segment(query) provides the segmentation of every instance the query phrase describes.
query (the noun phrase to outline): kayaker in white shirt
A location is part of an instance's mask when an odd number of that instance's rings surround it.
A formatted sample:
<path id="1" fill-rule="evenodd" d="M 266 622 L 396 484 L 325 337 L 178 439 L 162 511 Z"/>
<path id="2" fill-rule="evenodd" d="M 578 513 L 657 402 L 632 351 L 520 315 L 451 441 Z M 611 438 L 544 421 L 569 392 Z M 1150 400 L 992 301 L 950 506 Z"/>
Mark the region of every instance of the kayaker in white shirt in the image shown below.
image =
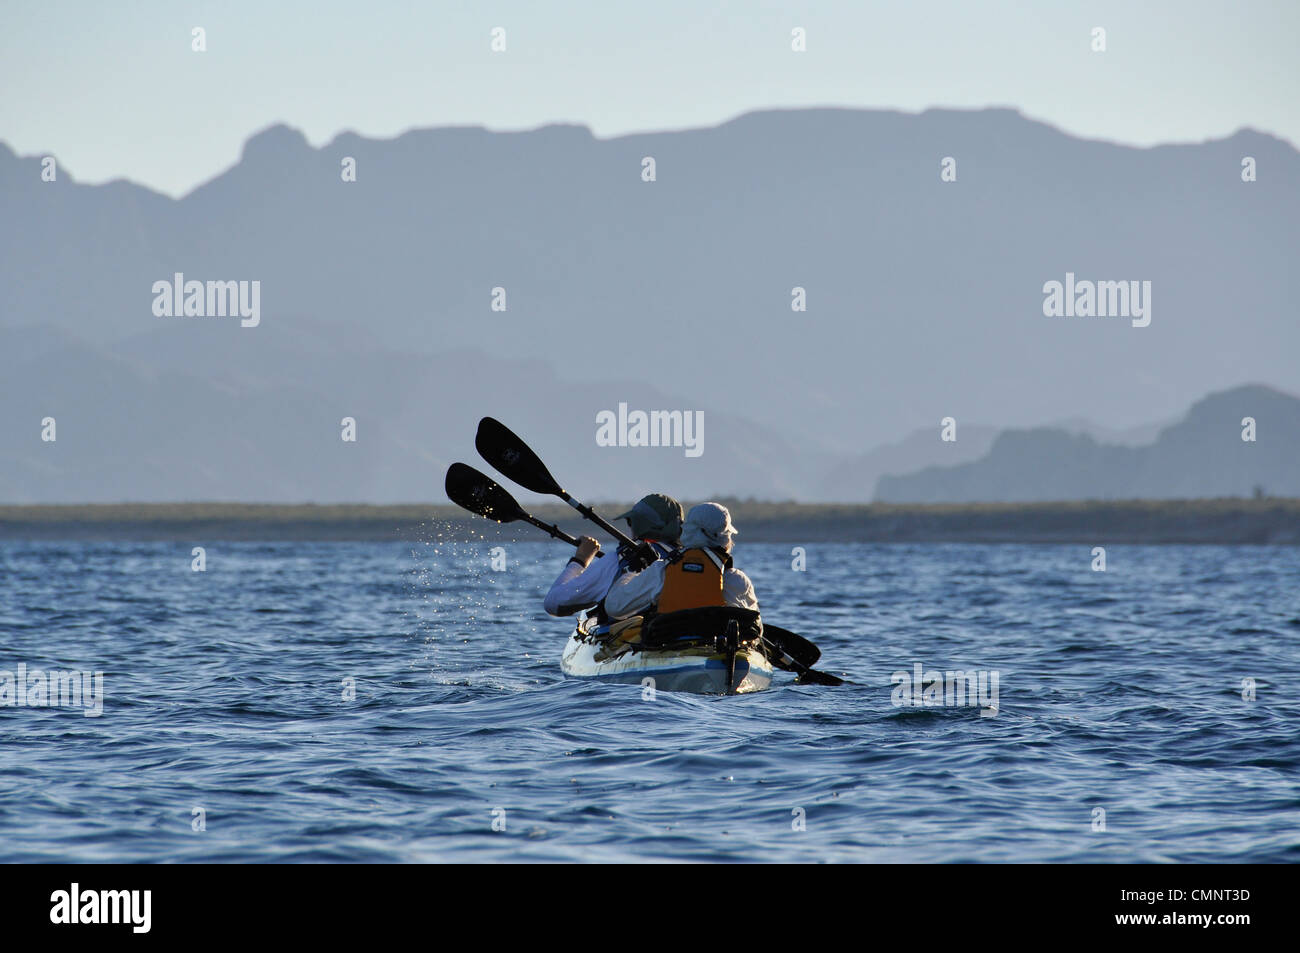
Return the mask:
<path id="1" fill-rule="evenodd" d="M 658 560 L 640 572 L 626 572 L 612 583 L 604 600 L 604 611 L 613 619 L 626 618 L 656 606 L 663 612 L 714 605 L 724 605 L 755 610 L 760 609 L 753 587 L 746 574 L 732 567 L 731 551 L 737 531 L 731 523 L 729 511 L 722 505 L 709 502 L 694 506 L 685 519 L 680 539 L 681 553 L 673 560 Z M 666 579 L 671 578 L 670 599 L 664 597 Z"/>
<path id="2" fill-rule="evenodd" d="M 649 552 L 643 548 L 637 553 L 608 554 L 603 558 L 595 558 L 601 547 L 597 539 L 583 536 L 577 549 L 549 590 L 544 601 L 545 612 L 554 616 L 567 616 L 582 610 L 596 609 L 598 619 L 604 614 L 601 604 L 614 581 L 629 569 L 629 564 L 642 565 L 639 561 L 649 558 Z M 650 494 L 615 519 L 626 519 L 632 536 L 648 545 L 659 560 L 670 558 L 677 553 L 676 543 L 683 527 L 683 508 L 677 500 L 662 494 Z"/>

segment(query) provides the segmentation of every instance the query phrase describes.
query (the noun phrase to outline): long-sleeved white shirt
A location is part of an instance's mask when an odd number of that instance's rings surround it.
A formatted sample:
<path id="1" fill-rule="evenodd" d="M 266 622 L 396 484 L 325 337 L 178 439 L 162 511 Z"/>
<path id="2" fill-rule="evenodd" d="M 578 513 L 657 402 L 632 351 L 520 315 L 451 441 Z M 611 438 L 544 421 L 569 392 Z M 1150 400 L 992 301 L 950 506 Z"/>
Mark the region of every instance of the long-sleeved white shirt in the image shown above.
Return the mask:
<path id="1" fill-rule="evenodd" d="M 568 562 L 549 590 L 544 600 L 544 610 L 552 616 L 566 616 L 600 603 L 622 571 L 621 561 L 616 552 L 608 552 L 602 557 L 593 557 L 586 568 L 573 561 Z M 674 552 L 667 544 L 651 542 L 662 559 Z"/>
<path id="2" fill-rule="evenodd" d="M 664 584 L 664 574 L 667 562 L 660 560 L 638 573 L 625 573 L 613 583 L 604 598 L 606 612 L 611 618 L 620 619 L 640 613 L 656 603 Z M 758 610 L 759 605 L 751 582 L 745 573 L 733 568 L 727 568 L 723 577 L 723 597 L 726 605 L 735 607 Z"/>
<path id="3" fill-rule="evenodd" d="M 544 602 L 545 611 L 552 616 L 566 616 L 596 604 L 603 600 L 619 571 L 617 554 L 608 553 L 603 557 L 594 557 L 585 568 L 574 561 L 568 562 L 546 595 Z"/>

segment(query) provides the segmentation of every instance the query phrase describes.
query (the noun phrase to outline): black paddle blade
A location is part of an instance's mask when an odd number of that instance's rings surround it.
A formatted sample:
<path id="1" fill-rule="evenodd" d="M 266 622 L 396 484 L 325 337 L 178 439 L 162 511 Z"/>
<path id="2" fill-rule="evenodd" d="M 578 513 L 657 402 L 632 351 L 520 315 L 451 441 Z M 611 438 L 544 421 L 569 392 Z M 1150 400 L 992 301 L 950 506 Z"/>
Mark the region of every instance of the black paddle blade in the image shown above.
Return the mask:
<path id="1" fill-rule="evenodd" d="M 805 669 L 796 679 L 796 684 L 812 684 L 830 686 L 840 686 L 844 684 L 843 680 L 828 673 L 818 671 L 811 669 Z"/>
<path id="2" fill-rule="evenodd" d="M 515 482 L 534 492 L 547 495 L 561 496 L 564 492 L 537 455 L 514 433 L 494 418 L 484 416 L 479 424 L 474 444 L 482 457 L 495 468 Z"/>
<path id="3" fill-rule="evenodd" d="M 787 655 L 805 668 L 809 668 L 817 662 L 821 654 L 820 649 L 808 640 L 789 630 L 763 622 L 763 634 L 767 638 Z"/>
<path id="4" fill-rule="evenodd" d="M 445 482 L 445 490 L 451 501 L 470 511 L 501 523 L 513 522 L 524 515 L 519 505 L 509 493 L 487 476 L 467 465 L 457 462 L 448 469 Z"/>

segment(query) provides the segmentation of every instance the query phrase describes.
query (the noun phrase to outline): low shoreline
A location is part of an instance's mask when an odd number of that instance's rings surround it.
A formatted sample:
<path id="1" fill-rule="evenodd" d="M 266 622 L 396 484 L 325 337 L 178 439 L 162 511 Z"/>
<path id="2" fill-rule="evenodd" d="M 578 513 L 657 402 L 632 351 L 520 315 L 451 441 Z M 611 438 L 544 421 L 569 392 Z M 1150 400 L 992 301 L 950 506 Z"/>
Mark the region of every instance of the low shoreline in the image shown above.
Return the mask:
<path id="1" fill-rule="evenodd" d="M 726 500 L 744 542 L 1007 543 L 1147 543 L 1300 545 L 1300 498 L 1108 501 L 1011 504 L 821 504 L 765 503 Z M 526 524 L 497 525 L 447 504 L 361 505 L 198 503 L 152 504 L 0 505 L 0 540 L 169 541 L 216 540 L 278 541 L 541 540 L 546 536 Z M 565 505 L 548 503 L 528 507 L 533 514 L 574 534 L 590 533 L 593 529 Z M 615 503 L 596 507 L 610 515 L 625 508 Z"/>

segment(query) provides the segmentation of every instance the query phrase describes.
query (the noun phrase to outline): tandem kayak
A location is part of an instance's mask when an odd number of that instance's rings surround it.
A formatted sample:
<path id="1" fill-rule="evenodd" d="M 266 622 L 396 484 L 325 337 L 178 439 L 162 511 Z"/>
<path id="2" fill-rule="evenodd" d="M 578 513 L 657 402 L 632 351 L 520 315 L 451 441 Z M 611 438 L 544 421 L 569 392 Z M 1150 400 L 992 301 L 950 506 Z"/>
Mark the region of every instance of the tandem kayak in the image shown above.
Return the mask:
<path id="1" fill-rule="evenodd" d="M 580 621 L 567 642 L 561 661 L 562 671 L 568 676 L 616 683 L 651 684 L 657 690 L 725 695 L 750 693 L 764 690 L 770 686 L 773 666 L 758 635 L 757 614 L 742 609 L 686 610 L 661 616 L 644 625 L 639 616 L 610 627 L 597 626 L 593 618 Z"/>

